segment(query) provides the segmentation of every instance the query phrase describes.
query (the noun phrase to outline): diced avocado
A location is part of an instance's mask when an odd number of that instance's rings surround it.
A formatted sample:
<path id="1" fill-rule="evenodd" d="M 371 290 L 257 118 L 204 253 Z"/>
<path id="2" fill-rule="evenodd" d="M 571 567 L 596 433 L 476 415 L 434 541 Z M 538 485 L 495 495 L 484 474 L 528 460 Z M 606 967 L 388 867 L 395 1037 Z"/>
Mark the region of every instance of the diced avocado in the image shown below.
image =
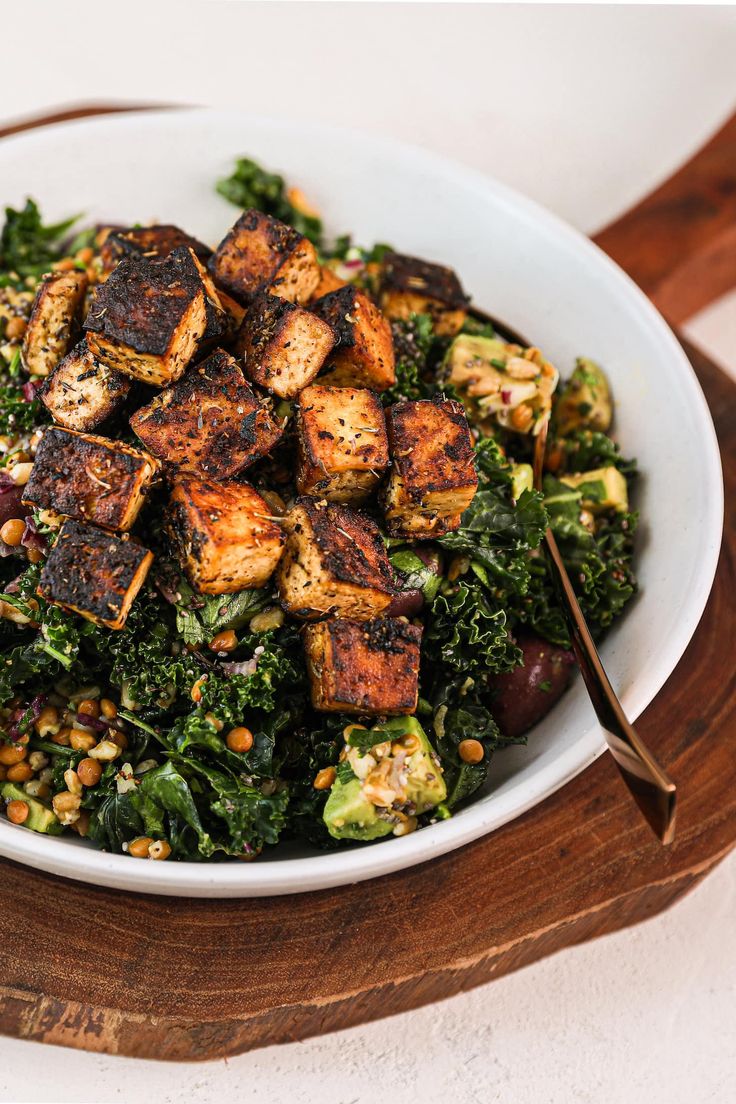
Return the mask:
<path id="1" fill-rule="evenodd" d="M 581 492 L 581 505 L 593 513 L 613 509 L 625 513 L 628 509 L 628 490 L 625 476 L 613 465 L 591 471 L 566 475 L 561 478 L 561 482 Z"/>
<path id="2" fill-rule="evenodd" d="M 19 786 L 12 783 L 5 783 L 0 790 L 0 794 L 6 803 L 17 800 L 22 801 L 28 805 L 29 811 L 28 816 L 24 823 L 24 827 L 40 833 L 55 835 L 62 833 L 63 827 L 52 810 L 37 799 L 30 796 Z"/>
<path id="3" fill-rule="evenodd" d="M 338 779 L 333 785 L 324 810 L 324 821 L 331 836 L 338 839 L 352 839 L 369 841 L 391 834 L 394 826 L 388 820 L 378 819 L 378 808 L 364 796 L 361 779 L 354 777 L 345 783 Z"/>
<path id="4" fill-rule="evenodd" d="M 524 490 L 533 490 L 533 469 L 531 464 L 521 463 L 523 464 L 514 464 L 512 468 L 512 495 L 515 500 L 519 499 Z"/>
<path id="5" fill-rule="evenodd" d="M 551 401 L 558 382 L 558 372 L 536 347 L 525 348 L 493 338 L 460 333 L 453 341 L 445 356 L 442 376 L 461 397 L 470 418 L 484 425 L 489 419 L 512 431 L 537 434 L 548 420 L 551 412 Z"/>
<path id="6" fill-rule="evenodd" d="M 446 798 L 446 788 L 438 758 L 423 729 L 414 717 L 397 717 L 366 730 L 356 730 L 353 739 L 362 746 L 347 745 L 348 761 L 356 769 L 356 775 L 343 782 L 339 776 L 333 785 L 324 810 L 324 821 L 330 834 L 337 839 L 373 840 L 392 833 L 400 820 L 394 812 L 411 806 L 411 816 L 424 813 L 441 803 Z M 418 738 L 419 745 L 405 760 L 400 772 L 404 787 L 392 805 L 376 805 L 371 799 L 371 789 L 376 773 L 390 776 L 385 784 L 391 785 L 390 764 L 394 758 L 391 743 L 412 735 Z M 383 738 L 369 747 L 369 742 L 379 733 Z"/>
<path id="7" fill-rule="evenodd" d="M 577 359 L 575 369 L 570 379 L 561 390 L 555 409 L 558 433 L 563 436 L 575 430 L 586 428 L 605 432 L 609 429 L 612 419 L 612 404 L 609 383 L 603 370 L 592 360 L 582 357 Z"/>

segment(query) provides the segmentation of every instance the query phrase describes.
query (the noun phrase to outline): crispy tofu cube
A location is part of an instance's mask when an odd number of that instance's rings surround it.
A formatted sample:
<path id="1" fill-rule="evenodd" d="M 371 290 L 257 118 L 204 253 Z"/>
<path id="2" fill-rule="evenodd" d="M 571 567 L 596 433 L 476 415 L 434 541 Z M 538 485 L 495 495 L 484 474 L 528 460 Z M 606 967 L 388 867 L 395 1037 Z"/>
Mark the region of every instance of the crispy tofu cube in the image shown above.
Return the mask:
<path id="1" fill-rule="evenodd" d="M 311 301 L 315 301 L 329 293 L 347 285 L 348 281 L 338 276 L 334 270 L 327 266 L 321 264 L 319 275 L 319 282 L 312 293 Z"/>
<path id="2" fill-rule="evenodd" d="M 223 594 L 265 586 L 276 568 L 283 551 L 283 533 L 265 500 L 248 484 L 234 482 L 220 483 L 206 482 L 191 476 L 180 476 L 173 484 L 168 522 L 168 531 L 182 566 L 193 587 L 202 594 Z"/>
<path id="3" fill-rule="evenodd" d="M 58 427 L 50 427 L 44 434 L 38 446 L 30 478 L 23 492 L 23 503 L 39 509 L 49 510 L 110 529 L 126 531 L 134 524 L 158 468 L 158 462 L 146 453 L 119 442 Z"/>
<path id="4" fill-rule="evenodd" d="M 47 601 L 77 613 L 88 620 L 115 630 L 123 628 L 131 606 L 146 577 L 153 560 L 153 554 L 132 539 L 119 536 L 71 519 L 65 522 L 43 568 L 36 592 Z"/>
<path id="5" fill-rule="evenodd" d="M 248 304 L 257 291 L 263 289 L 288 300 L 300 303 L 307 302 L 319 281 L 319 266 L 314 245 L 294 229 L 264 213 L 252 209 L 244 212 L 223 240 L 208 265 L 217 285 L 238 302 Z"/>
<path id="6" fill-rule="evenodd" d="M 381 310 L 389 319 L 406 319 L 413 313 L 424 313 L 432 316 L 435 332 L 440 335 L 453 337 L 462 327 L 466 319 L 468 300 L 454 271 L 446 267 L 409 256 L 396 253 L 387 253 L 383 258 L 378 297 Z"/>
<path id="7" fill-rule="evenodd" d="M 416 710 L 418 698 L 418 679 L 422 630 L 403 619 L 389 617 L 363 622 L 339 619 L 331 619 L 307 626 L 302 630 L 313 706 L 317 711 L 391 716 L 412 714 Z"/>
<path id="8" fill-rule="evenodd" d="M 312 310 L 331 325 L 338 341 L 329 362 L 329 370 L 324 379 L 324 383 L 334 386 L 347 386 L 364 387 L 380 392 L 393 385 L 396 381 L 393 342 L 389 323 L 365 294 L 352 286 L 348 285 L 324 296 L 312 305 Z"/>
<path id="9" fill-rule="evenodd" d="M 373 392 L 362 389 L 315 386 L 307 387 L 301 394 L 297 418 L 298 461 L 297 468 L 297 488 L 301 494 L 341 503 L 358 504 L 366 499 L 378 485 L 382 472 L 389 466 L 388 445 L 383 408 L 379 399 Z"/>
<path id="10" fill-rule="evenodd" d="M 330 326 L 315 314 L 281 297 L 261 292 L 254 300 L 246 314 L 234 346 L 235 352 L 244 359 L 246 373 L 253 382 L 284 399 L 292 399 L 316 377 L 335 342 L 335 336 Z"/>
<path id="11" fill-rule="evenodd" d="M 28 372 L 36 377 L 46 377 L 52 372 L 73 345 L 78 333 L 88 281 L 85 271 L 70 270 L 52 273 L 44 278 L 36 294 L 22 346 L 22 361 Z"/>
<path id="12" fill-rule="evenodd" d="M 147 405 L 138 410 L 129 421 L 136 434 L 152 454 L 181 470 L 215 479 L 228 479 L 240 472 L 270 450 L 280 438 L 284 427 L 273 414 L 268 404 L 257 397 L 246 380 L 238 363 L 228 354 L 218 349 L 205 360 L 192 368 L 179 380 L 162 391 Z"/>
<path id="13" fill-rule="evenodd" d="M 437 398 L 432 400 L 402 402 L 389 407 L 386 413 L 392 468 L 384 493 L 385 514 L 391 533 L 416 538 L 431 538 L 458 527 L 461 515 L 473 499 L 478 485 L 473 445 L 463 407 L 453 400 Z"/>
<path id="14" fill-rule="evenodd" d="M 346 507 L 303 498 L 298 500 L 285 519 L 287 536 L 285 552 L 277 574 L 277 583 L 282 604 L 292 614 L 306 621 L 332 613 L 358 620 L 370 620 L 387 608 L 397 593 L 393 571 L 378 527 L 368 518 Z"/>
<path id="15" fill-rule="evenodd" d="M 38 396 L 57 423 L 69 429 L 84 431 L 92 430 L 108 419 L 120 409 L 132 388 L 132 380 L 127 375 L 105 365 L 91 353 L 85 338 L 66 355 L 39 389 Z"/>
<path id="16" fill-rule="evenodd" d="M 208 326 L 207 293 L 193 254 L 186 248 L 179 248 L 163 259 L 132 255 L 121 262 L 105 283 L 98 287 L 85 323 L 89 348 L 104 363 L 146 383 L 163 386 L 179 378 L 195 354 Z"/>
<path id="17" fill-rule="evenodd" d="M 200 261 L 206 264 L 212 254 L 211 249 L 175 225 L 167 224 L 157 224 L 145 227 L 112 228 L 99 249 L 104 273 L 109 273 L 126 257 L 133 255 L 142 255 L 148 257 L 166 257 L 179 247 L 189 247 Z"/>

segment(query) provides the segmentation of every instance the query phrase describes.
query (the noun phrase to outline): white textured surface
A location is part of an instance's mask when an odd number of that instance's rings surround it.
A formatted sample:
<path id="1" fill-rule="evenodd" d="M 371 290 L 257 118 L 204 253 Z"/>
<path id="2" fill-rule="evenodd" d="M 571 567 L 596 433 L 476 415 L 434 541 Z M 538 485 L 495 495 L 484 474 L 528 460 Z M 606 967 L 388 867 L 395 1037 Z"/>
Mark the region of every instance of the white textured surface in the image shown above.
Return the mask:
<path id="1" fill-rule="evenodd" d="M 57 103 L 106 98 L 196 101 L 361 125 L 407 138 L 492 171 L 590 232 L 642 194 L 703 139 L 733 107 L 734 10 L 694 8 L 442 9 L 301 6 L 178 5 L 146 5 L 145 29 L 137 17 L 115 26 L 116 5 L 49 5 L 33 27 L 33 80 L 28 79 L 28 51 L 5 51 L 2 113 L 17 116 Z M 388 1098 L 482 1104 L 732 1104 L 736 1072 L 736 856 L 731 857 L 682 903 L 646 924 L 570 951 L 446 1003 L 337 1035 L 200 1066 L 175 1066 L 102 1057 L 0 1039 L 0 1100 L 62 1104 L 215 1103 L 229 1098 L 266 1104 L 371 1104 Z M 718 357 L 736 359 L 736 303 L 728 299 L 689 324 L 689 333 Z M 61 63 L 59 52 L 74 23 L 74 56 Z M 140 47 L 156 39 L 155 64 L 141 64 Z M 196 57 L 205 79 L 191 80 Z"/>

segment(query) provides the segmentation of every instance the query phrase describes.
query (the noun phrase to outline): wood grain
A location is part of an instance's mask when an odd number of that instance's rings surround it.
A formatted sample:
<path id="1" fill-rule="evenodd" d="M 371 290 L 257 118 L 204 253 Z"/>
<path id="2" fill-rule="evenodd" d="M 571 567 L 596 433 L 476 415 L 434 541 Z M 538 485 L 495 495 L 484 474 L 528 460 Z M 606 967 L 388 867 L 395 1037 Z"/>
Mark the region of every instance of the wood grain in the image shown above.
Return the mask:
<path id="1" fill-rule="evenodd" d="M 638 724 L 644 737 L 680 784 L 677 843 L 663 851 L 641 820 L 608 757 L 602 758 L 557 794 L 521 818 L 474 844 L 410 871 L 332 891 L 271 899 L 217 902 L 137 896 L 72 883 L 4 861 L 0 865 L 0 1033 L 85 1049 L 161 1059 L 206 1059 L 354 1025 L 444 998 L 506 973 L 560 949 L 647 918 L 669 905 L 707 873 L 736 844 L 736 674 L 722 660 L 736 652 L 736 386 L 695 349 L 688 349 L 712 409 L 723 452 L 728 508 L 725 539 L 715 585 L 704 617 L 683 660 Z"/>
<path id="2" fill-rule="evenodd" d="M 671 323 L 676 326 L 736 286 L 736 118 L 735 114 L 701 150 L 677 172 L 620 219 L 601 231 L 594 240 L 629 273 Z"/>

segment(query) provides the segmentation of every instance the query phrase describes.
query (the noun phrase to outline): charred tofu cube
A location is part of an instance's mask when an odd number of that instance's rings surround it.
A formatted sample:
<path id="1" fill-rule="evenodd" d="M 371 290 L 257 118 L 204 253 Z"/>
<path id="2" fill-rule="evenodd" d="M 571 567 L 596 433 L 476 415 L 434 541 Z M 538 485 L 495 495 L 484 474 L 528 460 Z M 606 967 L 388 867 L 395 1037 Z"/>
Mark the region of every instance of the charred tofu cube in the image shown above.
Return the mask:
<path id="1" fill-rule="evenodd" d="M 104 363 L 146 383 L 163 386 L 179 378 L 195 354 L 208 326 L 206 290 L 194 257 L 187 248 L 182 248 L 161 259 L 133 255 L 122 261 L 104 284 L 98 287 L 85 323 L 89 348 Z"/>
<path id="2" fill-rule="evenodd" d="M 235 343 L 235 352 L 244 359 L 246 373 L 253 382 L 284 399 L 292 399 L 316 377 L 335 342 L 333 331 L 325 321 L 307 310 L 278 296 L 262 293 L 255 298 L 246 314 Z"/>
<path id="3" fill-rule="evenodd" d="M 77 613 L 88 620 L 115 630 L 123 628 L 131 606 L 146 577 L 153 560 L 153 554 L 132 539 L 116 535 L 71 519 L 65 522 L 43 568 L 37 590 L 39 595 L 47 601 Z"/>
<path id="4" fill-rule="evenodd" d="M 208 265 L 217 285 L 238 302 L 248 304 L 257 291 L 263 289 L 294 302 L 303 303 L 308 301 L 319 281 L 319 265 L 314 245 L 293 228 L 264 213 L 252 209 L 244 212 L 223 240 Z"/>
<path id="5" fill-rule="evenodd" d="M 303 637 L 313 706 L 317 711 L 390 716 L 413 714 L 416 709 L 418 698 L 418 678 L 422 629 L 402 619 L 389 617 L 363 622 L 339 619 L 332 619 L 303 627 Z"/>
<path id="6" fill-rule="evenodd" d="M 73 345 L 78 334 L 88 282 L 86 272 L 71 270 L 52 273 L 44 278 L 36 294 L 22 346 L 22 360 L 28 372 L 36 377 L 46 377 L 52 372 Z"/>
<path id="7" fill-rule="evenodd" d="M 365 500 L 376 487 L 389 462 L 388 445 L 383 408 L 379 399 L 373 392 L 364 389 L 309 386 L 300 396 L 297 420 L 298 457 L 297 486 L 301 494 L 340 503 L 357 504 Z"/>
<path id="8" fill-rule="evenodd" d="M 398 253 L 387 253 L 383 259 L 379 290 L 379 303 L 382 311 L 389 319 L 406 319 L 413 313 L 429 314 L 432 318 L 436 334 L 444 336 L 453 336 L 458 333 L 466 320 L 468 300 L 454 271 L 443 266 Z"/>
<path id="9" fill-rule="evenodd" d="M 92 354 L 84 338 L 62 360 L 45 382 L 39 392 L 40 399 L 49 411 L 55 422 L 69 429 L 80 431 L 92 430 L 107 420 L 121 408 L 132 387 L 132 380 L 125 374 L 106 366 Z"/>
<path id="10" fill-rule="evenodd" d="M 110 273 L 120 261 L 131 255 L 142 255 L 148 257 L 166 257 L 179 247 L 189 247 L 202 263 L 206 264 L 212 254 L 212 250 L 175 225 L 167 224 L 157 224 L 145 227 L 112 228 L 99 249 L 104 273 Z"/>
<path id="11" fill-rule="evenodd" d="M 205 360 L 192 368 L 178 381 L 163 390 L 147 405 L 138 410 L 129 421 L 136 434 L 152 454 L 181 470 L 215 479 L 228 479 L 240 472 L 271 449 L 281 436 L 283 427 L 271 412 L 268 404 L 257 397 L 246 380 L 238 363 L 228 354 L 218 349 Z"/>
<path id="12" fill-rule="evenodd" d="M 180 476 L 175 482 L 172 490 L 168 524 L 168 531 L 182 567 L 195 590 L 207 594 L 223 594 L 265 586 L 275 569 L 283 552 L 283 533 L 265 500 L 248 484 L 233 482 L 222 483 L 206 482 L 189 476 Z"/>
<path id="13" fill-rule="evenodd" d="M 462 406 L 453 400 L 437 398 L 432 400 L 402 402 L 389 407 L 386 413 L 392 469 L 384 494 L 384 506 L 389 529 L 393 534 L 419 538 L 430 538 L 458 527 L 461 513 L 468 507 L 476 492 L 478 481 L 474 459 L 474 450 L 466 417 Z"/>
<path id="14" fill-rule="evenodd" d="M 353 286 L 346 286 L 324 296 L 312 305 L 312 310 L 331 325 L 336 337 L 336 345 L 329 363 L 330 369 L 323 382 L 332 386 L 347 386 L 364 387 L 380 392 L 393 385 L 396 379 L 392 336 L 389 323 L 365 294 Z"/>
<path id="15" fill-rule="evenodd" d="M 30 478 L 24 490 L 23 503 L 39 509 L 48 510 L 110 529 L 124 531 L 131 528 L 139 513 L 158 467 L 157 461 L 146 453 L 122 443 L 57 427 L 48 428 L 38 446 Z"/>
<path id="16" fill-rule="evenodd" d="M 285 519 L 287 536 L 285 552 L 277 574 L 277 583 L 282 604 L 292 614 L 306 621 L 332 613 L 358 620 L 367 620 L 377 616 L 387 608 L 397 593 L 393 571 L 378 527 L 368 518 L 346 507 L 300 498 Z"/>

